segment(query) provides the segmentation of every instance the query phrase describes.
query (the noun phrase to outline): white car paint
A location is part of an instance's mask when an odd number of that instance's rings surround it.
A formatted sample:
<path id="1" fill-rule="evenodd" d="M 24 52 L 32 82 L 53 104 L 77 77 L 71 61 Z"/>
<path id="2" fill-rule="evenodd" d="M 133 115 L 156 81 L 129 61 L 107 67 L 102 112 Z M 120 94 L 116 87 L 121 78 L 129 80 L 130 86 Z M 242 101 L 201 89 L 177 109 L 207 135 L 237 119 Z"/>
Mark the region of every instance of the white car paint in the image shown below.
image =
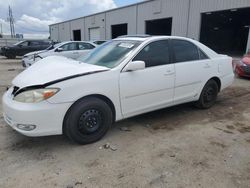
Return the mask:
<path id="1" fill-rule="evenodd" d="M 198 100 L 202 90 L 208 80 L 214 77 L 218 78 L 221 83 L 220 91 L 224 89 L 232 84 L 234 77 L 231 62 L 233 58 L 218 54 L 208 48 L 195 40 L 179 37 L 168 37 L 160 36 L 158 37 L 127 37 L 115 39 L 113 41 L 140 41 L 141 44 L 124 57 L 119 65 L 112 68 L 82 63 L 62 57 L 50 57 L 43 59 L 21 73 L 13 80 L 12 84 L 20 89 L 27 87 L 35 87 L 60 88 L 60 91 L 50 98 L 38 103 L 24 103 L 15 101 L 12 92 L 15 87 L 11 87 L 3 96 L 3 107 L 5 120 L 12 128 L 25 135 L 30 136 L 40 136 L 62 134 L 62 130 L 63 120 L 68 109 L 77 101 L 85 96 L 94 95 L 102 95 L 109 99 L 113 104 L 115 108 L 115 120 L 118 121 L 129 117 L 174 105 Z M 175 63 L 151 67 L 135 71 L 126 71 L 133 58 L 146 46 L 154 41 L 167 40 L 172 40 L 174 39 L 188 41 L 194 44 L 206 54 L 209 59 L 191 61 L 183 63 Z M 27 124 L 36 125 L 36 129 L 29 131 L 25 131 L 17 128 L 17 124 Z"/>
<path id="2" fill-rule="evenodd" d="M 95 43 L 87 41 L 66 41 L 68 42 L 63 42 L 55 45 L 55 48 L 54 48 L 50 50 L 45 50 L 33 52 L 27 54 L 23 56 L 22 60 L 22 64 L 25 68 L 30 66 L 36 62 L 46 57 L 51 56 L 62 56 L 74 59 L 78 59 L 77 58 L 86 54 L 93 49 L 85 49 L 79 50 L 81 49 L 76 50 L 58 51 L 58 49 L 59 49 L 66 45 L 71 44 L 78 44 L 76 43 L 87 44 L 91 45 L 95 48 L 97 46 Z"/>

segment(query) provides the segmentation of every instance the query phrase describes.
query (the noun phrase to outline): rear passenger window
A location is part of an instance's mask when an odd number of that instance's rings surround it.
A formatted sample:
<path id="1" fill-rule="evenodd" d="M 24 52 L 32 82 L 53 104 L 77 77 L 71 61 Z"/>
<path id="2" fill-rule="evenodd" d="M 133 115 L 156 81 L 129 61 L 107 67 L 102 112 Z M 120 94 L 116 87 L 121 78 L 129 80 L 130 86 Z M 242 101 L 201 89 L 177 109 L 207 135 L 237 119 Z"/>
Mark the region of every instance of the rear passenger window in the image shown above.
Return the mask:
<path id="1" fill-rule="evenodd" d="M 145 63 L 146 67 L 150 67 L 154 66 L 165 65 L 170 63 L 169 46 L 168 41 L 166 40 L 161 40 L 163 41 L 159 41 L 153 42 L 148 45 L 143 49 L 137 55 L 133 60 L 134 61 L 138 60 L 146 62 Z"/>
<path id="2" fill-rule="evenodd" d="M 182 40 L 172 40 L 174 53 L 175 55 L 175 62 L 182 62 L 198 60 L 200 59 L 199 50 L 198 52 L 198 47 L 193 44 L 190 42 Z"/>
<path id="3" fill-rule="evenodd" d="M 199 49 L 199 52 L 200 60 L 207 59 L 208 59 L 208 57 L 203 51 Z"/>
<path id="4" fill-rule="evenodd" d="M 79 49 L 80 50 L 87 50 L 95 48 L 96 47 L 88 43 L 78 43 Z"/>
<path id="5" fill-rule="evenodd" d="M 36 46 L 40 45 L 39 41 L 30 41 L 30 46 Z"/>
<path id="6" fill-rule="evenodd" d="M 63 50 L 64 51 L 70 51 L 77 50 L 77 43 L 70 43 L 66 44 L 61 47 Z"/>

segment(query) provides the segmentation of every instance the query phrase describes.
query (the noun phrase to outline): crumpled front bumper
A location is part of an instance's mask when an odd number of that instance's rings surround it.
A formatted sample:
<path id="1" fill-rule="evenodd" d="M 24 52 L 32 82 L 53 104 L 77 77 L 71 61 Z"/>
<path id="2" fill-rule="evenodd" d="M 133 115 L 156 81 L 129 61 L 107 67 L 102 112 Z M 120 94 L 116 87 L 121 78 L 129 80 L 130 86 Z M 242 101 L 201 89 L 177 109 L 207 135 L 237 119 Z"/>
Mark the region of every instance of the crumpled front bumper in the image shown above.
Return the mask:
<path id="1" fill-rule="evenodd" d="M 23 103 L 15 101 L 11 95 L 13 88 L 10 88 L 3 96 L 2 100 L 3 108 L 4 119 L 8 125 L 18 132 L 24 135 L 33 137 L 42 136 L 55 135 L 62 134 L 63 119 L 67 111 L 72 104 L 70 103 L 52 104 L 47 101 L 43 101 L 38 103 Z M 35 129 L 27 131 L 19 128 L 20 125 L 34 125 Z"/>

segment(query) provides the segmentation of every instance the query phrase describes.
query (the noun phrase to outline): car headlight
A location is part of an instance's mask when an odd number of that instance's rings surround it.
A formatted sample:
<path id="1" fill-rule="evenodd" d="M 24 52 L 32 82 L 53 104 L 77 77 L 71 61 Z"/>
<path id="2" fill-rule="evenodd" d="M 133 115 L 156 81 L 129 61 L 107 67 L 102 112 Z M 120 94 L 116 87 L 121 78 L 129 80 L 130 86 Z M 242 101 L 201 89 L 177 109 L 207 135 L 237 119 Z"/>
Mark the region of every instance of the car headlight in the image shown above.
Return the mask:
<path id="1" fill-rule="evenodd" d="M 47 88 L 43 89 L 38 89 L 30 90 L 22 92 L 16 96 L 14 98 L 15 101 L 26 103 L 37 103 L 47 99 L 51 97 L 57 93 L 60 89 L 56 88 Z"/>

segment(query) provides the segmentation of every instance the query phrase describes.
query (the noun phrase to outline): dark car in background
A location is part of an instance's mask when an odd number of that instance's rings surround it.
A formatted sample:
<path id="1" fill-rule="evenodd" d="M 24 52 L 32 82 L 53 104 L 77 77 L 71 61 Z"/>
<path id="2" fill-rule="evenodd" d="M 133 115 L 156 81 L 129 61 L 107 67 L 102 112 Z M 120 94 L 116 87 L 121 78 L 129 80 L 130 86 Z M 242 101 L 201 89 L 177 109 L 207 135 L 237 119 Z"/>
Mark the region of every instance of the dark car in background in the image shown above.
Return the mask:
<path id="1" fill-rule="evenodd" d="M 30 52 L 36 51 L 43 50 L 47 48 L 51 45 L 51 43 L 50 41 L 38 40 L 26 40 L 17 43 L 13 45 L 7 46 L 2 47 L 1 50 L 1 55 L 2 55 L 8 58 L 13 59 L 17 57 L 15 56 L 22 56 Z"/>

